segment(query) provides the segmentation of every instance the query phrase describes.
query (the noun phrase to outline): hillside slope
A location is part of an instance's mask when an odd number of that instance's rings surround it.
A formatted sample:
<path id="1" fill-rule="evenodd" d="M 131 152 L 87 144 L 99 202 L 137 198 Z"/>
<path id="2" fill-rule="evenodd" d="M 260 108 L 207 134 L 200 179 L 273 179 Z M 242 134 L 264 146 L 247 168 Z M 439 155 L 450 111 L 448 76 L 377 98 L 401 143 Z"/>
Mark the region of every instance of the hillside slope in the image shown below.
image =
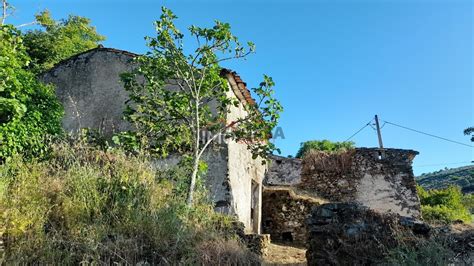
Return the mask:
<path id="1" fill-rule="evenodd" d="M 463 193 L 474 193 L 474 165 L 469 165 L 471 166 L 467 166 L 442 170 L 436 172 L 423 174 L 417 177 L 416 178 L 417 183 L 426 189 L 435 189 L 444 188 L 450 185 L 456 185 L 461 187 Z"/>

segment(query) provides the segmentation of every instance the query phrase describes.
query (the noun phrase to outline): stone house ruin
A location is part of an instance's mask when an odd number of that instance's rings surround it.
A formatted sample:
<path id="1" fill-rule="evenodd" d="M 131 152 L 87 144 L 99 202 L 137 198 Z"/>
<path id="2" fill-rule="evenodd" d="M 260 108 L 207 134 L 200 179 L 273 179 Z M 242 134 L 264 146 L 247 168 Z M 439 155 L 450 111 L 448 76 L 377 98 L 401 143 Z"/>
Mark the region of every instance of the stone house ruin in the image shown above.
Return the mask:
<path id="1" fill-rule="evenodd" d="M 414 218 L 420 218 L 420 206 L 411 165 L 413 159 L 418 153 L 412 150 L 384 149 L 380 157 L 380 149 L 360 148 L 341 154 L 314 154 L 304 160 L 272 156 L 268 167 L 261 164 L 261 159 L 254 160 L 246 144 L 228 141 L 215 146 L 204 155 L 204 159 L 208 164 L 208 174 L 206 181 L 217 211 L 236 216 L 245 226 L 245 233 L 261 234 L 261 226 L 263 233 L 270 234 L 273 239 L 305 244 L 307 237 L 306 221 L 315 205 L 330 202 L 356 202 L 380 213 L 391 212 Z M 66 110 L 62 125 L 66 131 L 75 133 L 84 128 L 96 129 L 107 136 L 133 128 L 122 118 L 128 96 L 119 77 L 121 73 L 130 72 L 135 66 L 132 59 L 138 55 L 125 51 L 108 48 L 99 47 L 72 57 L 60 63 L 40 77 L 43 81 L 55 85 L 57 95 Z M 223 69 L 222 75 L 228 80 L 229 96 L 238 99 L 240 104 L 233 107 L 227 117 L 228 122 L 245 115 L 245 104 L 252 104 L 253 100 L 245 84 L 235 72 Z M 156 162 L 165 166 L 177 162 L 177 158 Z"/>
<path id="2" fill-rule="evenodd" d="M 72 57 L 58 64 L 40 77 L 43 82 L 55 85 L 57 95 L 65 110 L 65 115 L 62 122 L 64 129 L 68 132 L 77 133 L 83 128 L 96 129 L 108 137 L 114 133 L 131 129 L 131 125 L 122 119 L 128 97 L 119 76 L 121 73 L 130 72 L 135 66 L 132 59 L 138 55 L 125 51 L 108 48 L 99 47 Z M 206 181 L 217 210 L 232 215 L 236 215 L 240 221 L 244 223 L 246 233 L 259 233 L 261 220 L 261 201 L 262 181 L 266 167 L 261 164 L 261 160 L 253 160 L 252 155 L 245 144 L 228 141 L 215 147 L 203 156 L 208 164 L 208 174 Z M 237 74 L 229 70 L 223 70 L 222 74 L 228 81 L 229 89 L 229 97 L 236 97 L 240 103 L 237 107 L 232 106 L 227 118 L 229 122 L 246 114 L 243 106 L 253 101 L 245 84 Z M 157 164 L 172 164 L 178 162 L 175 157 Z"/>
<path id="3" fill-rule="evenodd" d="M 367 207 L 379 213 L 393 213 L 412 218 L 417 219 L 421 216 L 419 199 L 416 190 L 416 185 L 412 169 L 412 162 L 418 152 L 412 150 L 390 149 L 384 149 L 381 156 L 379 148 L 358 148 L 343 153 L 331 154 L 319 152 L 311 153 L 302 160 L 297 158 L 288 158 L 273 156 L 268 171 L 264 180 L 263 202 L 264 206 L 263 212 L 262 231 L 271 235 L 272 239 L 291 241 L 297 244 L 304 244 L 307 240 L 307 233 L 306 223 L 313 206 L 330 202 L 354 202 Z"/>

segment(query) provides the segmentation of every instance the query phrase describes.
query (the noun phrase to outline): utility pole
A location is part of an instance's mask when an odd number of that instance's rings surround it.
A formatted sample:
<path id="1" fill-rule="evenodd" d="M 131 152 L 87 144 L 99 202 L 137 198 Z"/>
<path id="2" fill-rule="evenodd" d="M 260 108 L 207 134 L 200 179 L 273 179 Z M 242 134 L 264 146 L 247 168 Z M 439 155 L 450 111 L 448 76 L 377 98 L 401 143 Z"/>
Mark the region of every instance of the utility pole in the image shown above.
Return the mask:
<path id="1" fill-rule="evenodd" d="M 380 150 L 383 150 L 383 144 L 382 139 L 381 132 L 379 124 L 378 116 L 376 114 L 375 116 L 375 120 L 377 132 L 379 145 Z"/>

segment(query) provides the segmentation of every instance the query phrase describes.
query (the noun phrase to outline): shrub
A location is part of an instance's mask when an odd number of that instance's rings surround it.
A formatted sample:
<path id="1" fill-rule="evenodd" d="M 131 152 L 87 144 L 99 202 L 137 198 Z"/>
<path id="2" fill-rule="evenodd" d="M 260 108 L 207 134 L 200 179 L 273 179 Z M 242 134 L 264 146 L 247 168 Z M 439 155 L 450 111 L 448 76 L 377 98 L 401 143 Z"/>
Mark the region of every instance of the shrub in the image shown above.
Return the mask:
<path id="1" fill-rule="evenodd" d="M 313 141 L 308 141 L 301 143 L 300 147 L 296 155 L 296 158 L 301 158 L 308 152 L 312 150 L 329 152 L 333 152 L 346 151 L 354 148 L 355 143 L 350 141 L 338 142 L 332 142 L 328 140 L 311 140 Z"/>
<path id="2" fill-rule="evenodd" d="M 474 213 L 474 194 L 467 194 L 463 196 L 463 205 L 470 210 L 472 216 Z"/>
<path id="3" fill-rule="evenodd" d="M 351 150 L 335 152 L 330 153 L 321 151 L 314 150 L 310 150 L 305 153 L 303 160 L 303 166 L 302 173 L 305 175 L 310 175 L 316 171 L 326 171 L 337 172 L 341 174 L 349 172 L 355 154 L 354 150 Z"/>
<path id="4" fill-rule="evenodd" d="M 62 108 L 55 95 L 54 90 L 51 86 L 47 86 L 37 81 L 33 73 L 25 70 L 29 63 L 30 59 L 26 53 L 20 33 L 11 26 L 5 25 L 0 27 L 0 162 L 17 153 L 22 153 L 26 156 L 33 157 L 45 154 L 46 148 L 46 136 L 61 133 L 61 128 Z"/>
<path id="5" fill-rule="evenodd" d="M 388 254 L 384 260 L 380 265 L 440 265 L 447 265 L 450 263 L 450 259 L 454 257 L 454 253 L 449 249 L 445 243 L 440 243 L 435 240 L 423 240 L 419 239 L 416 245 L 401 245 L 396 248 L 389 250 Z"/>
<path id="6" fill-rule="evenodd" d="M 463 201 L 464 197 L 459 187 L 453 186 L 443 189 L 435 189 L 427 191 L 420 186 L 417 186 L 418 194 L 420 198 L 422 214 L 424 219 L 431 222 L 437 222 L 448 223 L 459 220 L 469 223 L 472 219 L 468 208 Z"/>
<path id="7" fill-rule="evenodd" d="M 153 264 L 193 264 L 203 262 L 202 245 L 219 241 L 226 244 L 206 246 L 210 248 L 230 248 L 229 252 L 246 261 L 249 255 L 237 239 L 233 226 L 235 222 L 232 218 L 214 213 L 212 205 L 208 204 L 206 193 L 201 190 L 192 209 L 185 205 L 185 195 L 179 187 L 183 185 L 179 176 L 184 170 L 179 167 L 166 171 L 156 172 L 151 163 L 144 159 L 136 156 L 128 156 L 118 150 L 104 151 L 85 145 L 69 145 L 62 143 L 53 146 L 50 158 L 46 161 L 37 161 L 25 162 L 20 156 L 14 156 L 11 161 L 0 167 L 0 231 L 5 241 L 6 263 L 31 264 L 77 264 L 81 263 L 104 264 L 135 264 L 139 262 L 147 262 Z M 206 250 L 210 254 L 223 254 L 227 252 Z M 240 263 L 235 256 L 231 256 L 236 265 Z M 234 249 L 241 249 L 237 254 Z"/>

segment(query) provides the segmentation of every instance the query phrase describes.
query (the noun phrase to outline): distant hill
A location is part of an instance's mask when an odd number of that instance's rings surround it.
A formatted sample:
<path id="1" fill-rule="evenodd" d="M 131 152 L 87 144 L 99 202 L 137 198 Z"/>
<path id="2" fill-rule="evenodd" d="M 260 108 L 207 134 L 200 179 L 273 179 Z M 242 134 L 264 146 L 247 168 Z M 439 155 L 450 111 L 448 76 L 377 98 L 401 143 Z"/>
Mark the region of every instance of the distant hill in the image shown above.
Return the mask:
<path id="1" fill-rule="evenodd" d="M 461 167 L 441 170 L 431 173 L 422 174 L 421 176 L 416 177 L 417 183 L 426 189 L 435 189 L 444 188 L 450 185 L 456 185 L 461 187 L 463 193 L 474 193 L 474 165 Z"/>

